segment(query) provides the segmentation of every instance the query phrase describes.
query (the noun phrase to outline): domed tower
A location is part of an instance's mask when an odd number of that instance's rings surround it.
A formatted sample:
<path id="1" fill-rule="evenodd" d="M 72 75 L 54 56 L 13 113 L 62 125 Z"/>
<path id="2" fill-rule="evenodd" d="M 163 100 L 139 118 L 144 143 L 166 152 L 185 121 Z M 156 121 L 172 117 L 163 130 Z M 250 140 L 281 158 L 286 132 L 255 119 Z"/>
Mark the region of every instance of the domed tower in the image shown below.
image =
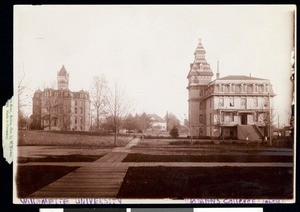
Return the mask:
<path id="1" fill-rule="evenodd" d="M 66 70 L 64 66 L 64 64 L 60 70 L 57 75 L 57 79 L 58 89 L 68 89 L 69 79 L 69 75 Z"/>
<path id="2" fill-rule="evenodd" d="M 190 64 L 190 70 L 187 77 L 188 81 L 188 85 L 187 87 L 189 95 L 189 100 L 188 98 L 189 106 L 189 122 L 191 130 L 191 135 L 195 137 L 202 136 L 204 135 L 204 131 L 205 121 L 206 117 L 204 112 L 205 108 L 205 102 L 203 98 L 204 96 L 204 91 L 207 87 L 207 86 L 212 80 L 213 73 L 210 67 L 210 65 L 206 60 L 205 56 L 206 52 L 202 44 L 201 39 L 199 39 L 197 47 L 194 53 L 194 62 Z"/>

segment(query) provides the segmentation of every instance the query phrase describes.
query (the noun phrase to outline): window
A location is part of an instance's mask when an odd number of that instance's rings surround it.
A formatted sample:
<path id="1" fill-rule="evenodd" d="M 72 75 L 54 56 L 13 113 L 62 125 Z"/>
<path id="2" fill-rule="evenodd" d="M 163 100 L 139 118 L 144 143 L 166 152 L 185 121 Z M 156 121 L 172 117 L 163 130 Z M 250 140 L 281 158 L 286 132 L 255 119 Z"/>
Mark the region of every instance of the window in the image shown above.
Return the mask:
<path id="1" fill-rule="evenodd" d="M 77 117 L 75 117 L 75 124 L 77 124 Z"/>
<path id="2" fill-rule="evenodd" d="M 80 123 L 81 124 L 83 124 L 83 121 L 81 116 L 79 117 Z"/>
<path id="3" fill-rule="evenodd" d="M 232 97 L 230 97 L 229 101 L 229 105 L 230 107 L 234 107 L 234 98 Z"/>
<path id="4" fill-rule="evenodd" d="M 246 98 L 241 98 L 241 106 L 242 108 L 246 108 Z"/>
<path id="5" fill-rule="evenodd" d="M 75 100 L 75 106 L 77 106 L 77 100 Z"/>
<path id="6" fill-rule="evenodd" d="M 81 106 L 80 111 L 81 115 L 83 112 L 83 108 Z"/>
<path id="7" fill-rule="evenodd" d="M 203 110 L 203 102 L 200 102 L 199 105 L 199 109 L 202 110 Z"/>
<path id="8" fill-rule="evenodd" d="M 214 122 L 213 118 L 213 114 L 211 112 L 210 115 L 210 123 L 213 124 Z"/>
<path id="9" fill-rule="evenodd" d="M 247 93 L 252 93 L 253 91 L 253 86 L 249 85 L 248 87 L 247 85 Z"/>
<path id="10" fill-rule="evenodd" d="M 266 85 L 265 89 L 266 87 L 266 92 L 269 92 L 269 85 Z"/>
<path id="11" fill-rule="evenodd" d="M 203 123 L 203 115 L 199 115 L 199 123 Z"/>
<path id="12" fill-rule="evenodd" d="M 253 107 L 256 108 L 258 107 L 258 100 L 259 99 L 255 98 L 253 100 Z"/>
<path id="13" fill-rule="evenodd" d="M 241 87 L 242 86 L 239 85 L 235 86 L 236 90 L 236 93 L 240 93 L 241 91 Z"/>
<path id="14" fill-rule="evenodd" d="M 203 129 L 201 128 L 199 128 L 199 136 L 203 136 Z"/>
<path id="15" fill-rule="evenodd" d="M 247 85 L 242 85 L 242 92 L 246 92 L 247 88 Z"/>
<path id="16" fill-rule="evenodd" d="M 267 108 L 268 108 L 269 104 L 268 98 L 264 98 L 264 107 Z"/>
<path id="17" fill-rule="evenodd" d="M 257 85 L 253 84 L 253 92 L 257 92 Z"/>
<path id="18" fill-rule="evenodd" d="M 77 114 L 77 108 L 75 108 L 75 114 Z"/>
<path id="19" fill-rule="evenodd" d="M 226 85 L 225 88 L 225 92 L 228 93 L 229 91 L 229 85 Z"/>
<path id="20" fill-rule="evenodd" d="M 224 92 L 224 87 L 221 83 L 219 86 L 220 88 L 220 92 Z"/>
<path id="21" fill-rule="evenodd" d="M 235 114 L 231 113 L 229 115 L 229 120 L 230 122 L 234 121 L 234 115 Z"/>
<path id="22" fill-rule="evenodd" d="M 224 98 L 221 98 L 220 96 L 219 101 L 219 107 L 224 107 Z"/>

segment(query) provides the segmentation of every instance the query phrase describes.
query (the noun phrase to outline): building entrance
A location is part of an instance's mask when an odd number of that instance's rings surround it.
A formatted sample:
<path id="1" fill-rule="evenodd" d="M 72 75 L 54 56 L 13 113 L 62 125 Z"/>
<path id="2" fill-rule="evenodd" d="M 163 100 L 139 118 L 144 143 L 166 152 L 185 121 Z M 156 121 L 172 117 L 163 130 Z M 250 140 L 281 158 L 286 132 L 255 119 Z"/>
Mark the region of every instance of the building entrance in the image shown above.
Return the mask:
<path id="1" fill-rule="evenodd" d="M 241 124 L 243 125 L 247 125 L 247 114 L 241 114 Z"/>

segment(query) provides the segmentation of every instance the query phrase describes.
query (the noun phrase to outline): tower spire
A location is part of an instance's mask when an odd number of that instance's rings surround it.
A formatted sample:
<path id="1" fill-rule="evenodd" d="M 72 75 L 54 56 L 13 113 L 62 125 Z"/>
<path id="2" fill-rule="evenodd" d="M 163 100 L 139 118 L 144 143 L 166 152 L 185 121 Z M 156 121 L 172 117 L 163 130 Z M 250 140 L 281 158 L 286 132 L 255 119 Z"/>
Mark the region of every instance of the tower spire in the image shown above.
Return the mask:
<path id="1" fill-rule="evenodd" d="M 206 52 L 203 46 L 202 41 L 199 37 L 198 42 L 198 43 L 194 53 L 194 62 L 190 64 L 190 69 L 189 73 L 187 77 L 189 80 L 189 85 L 198 85 L 200 84 L 205 85 L 212 81 L 211 80 L 213 73 L 210 67 L 210 65 L 205 58 Z"/>
<path id="2" fill-rule="evenodd" d="M 219 61 L 217 61 L 217 68 L 216 79 L 219 79 L 220 78 L 219 65 Z"/>
<path id="3" fill-rule="evenodd" d="M 57 81 L 58 89 L 68 89 L 69 79 L 69 74 L 66 70 L 64 64 L 58 73 L 57 76 Z"/>

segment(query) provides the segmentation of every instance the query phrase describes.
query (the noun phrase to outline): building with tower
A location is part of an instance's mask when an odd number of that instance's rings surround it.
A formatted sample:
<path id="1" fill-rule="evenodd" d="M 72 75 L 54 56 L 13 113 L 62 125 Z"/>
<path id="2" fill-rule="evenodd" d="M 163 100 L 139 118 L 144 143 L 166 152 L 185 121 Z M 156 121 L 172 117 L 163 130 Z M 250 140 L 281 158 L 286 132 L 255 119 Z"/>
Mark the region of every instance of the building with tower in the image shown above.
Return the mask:
<path id="1" fill-rule="evenodd" d="M 69 74 L 66 70 L 64 66 L 63 66 L 57 74 L 57 89 L 53 88 L 47 88 L 43 90 L 38 89 L 34 94 L 33 99 L 33 112 L 32 117 L 33 121 L 32 126 L 33 129 L 51 130 L 63 130 L 84 131 L 88 131 L 90 128 L 90 102 L 89 93 L 85 91 L 81 90 L 78 92 L 73 92 L 69 90 Z"/>
<path id="2" fill-rule="evenodd" d="M 219 62 L 217 70 L 216 79 L 212 81 L 213 73 L 209 64 L 206 60 L 205 56 L 206 52 L 202 44 L 200 38 L 197 47 L 194 53 L 195 57 L 194 62 L 190 64 L 190 69 L 187 77 L 188 81 L 187 89 L 189 94 L 188 98 L 189 108 L 189 124 L 192 137 L 212 137 L 235 138 L 246 140 L 260 140 L 269 134 L 268 128 L 272 121 L 272 109 L 274 93 L 271 84 L 269 80 L 248 76 L 236 75 L 232 75 L 224 77 L 220 77 Z"/>

